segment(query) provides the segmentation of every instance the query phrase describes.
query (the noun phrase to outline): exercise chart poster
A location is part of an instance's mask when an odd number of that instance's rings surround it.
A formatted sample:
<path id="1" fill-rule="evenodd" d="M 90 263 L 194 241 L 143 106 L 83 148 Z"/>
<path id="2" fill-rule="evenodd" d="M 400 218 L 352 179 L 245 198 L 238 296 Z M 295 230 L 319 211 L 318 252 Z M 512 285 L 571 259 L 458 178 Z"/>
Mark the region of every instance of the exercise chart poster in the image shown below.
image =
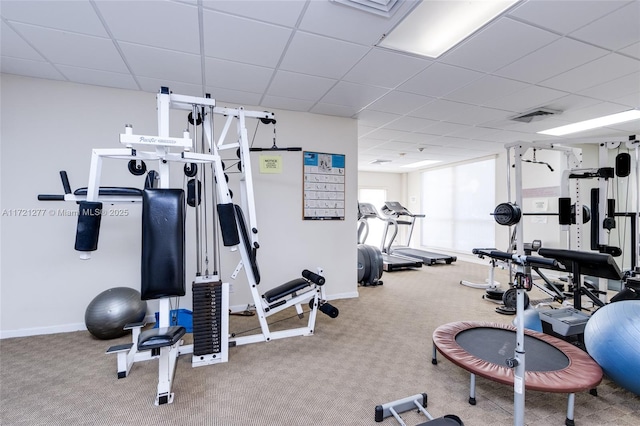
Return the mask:
<path id="1" fill-rule="evenodd" d="M 304 193 L 303 220 L 344 220 L 345 214 L 345 155 L 313 152 L 305 151 L 303 167 L 304 179 Z"/>

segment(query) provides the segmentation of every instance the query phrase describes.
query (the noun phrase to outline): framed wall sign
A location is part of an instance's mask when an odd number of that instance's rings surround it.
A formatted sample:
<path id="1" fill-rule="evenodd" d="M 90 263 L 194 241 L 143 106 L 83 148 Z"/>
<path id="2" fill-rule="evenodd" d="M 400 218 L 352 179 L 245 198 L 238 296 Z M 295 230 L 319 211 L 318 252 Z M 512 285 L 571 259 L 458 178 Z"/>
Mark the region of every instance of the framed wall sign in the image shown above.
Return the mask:
<path id="1" fill-rule="evenodd" d="M 345 155 L 303 151 L 303 179 L 304 183 L 303 190 L 303 220 L 344 220 L 345 214 Z"/>

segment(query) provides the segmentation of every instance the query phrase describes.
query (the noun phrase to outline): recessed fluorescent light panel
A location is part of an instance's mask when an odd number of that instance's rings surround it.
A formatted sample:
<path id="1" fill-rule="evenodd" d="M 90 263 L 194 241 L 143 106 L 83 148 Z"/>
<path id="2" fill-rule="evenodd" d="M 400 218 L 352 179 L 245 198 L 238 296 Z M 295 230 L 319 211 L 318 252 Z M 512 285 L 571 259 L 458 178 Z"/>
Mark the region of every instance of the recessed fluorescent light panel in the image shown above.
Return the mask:
<path id="1" fill-rule="evenodd" d="M 417 162 L 408 164 L 406 164 L 399 167 L 408 168 L 416 168 L 430 165 L 435 164 L 441 162 L 438 160 L 425 160 Z"/>
<path id="2" fill-rule="evenodd" d="M 554 128 L 538 132 L 537 133 L 546 135 L 557 136 L 561 136 L 569 134 L 608 126 L 634 120 L 640 120 L 640 110 L 634 110 L 636 109 L 588 120 Z"/>
<path id="3" fill-rule="evenodd" d="M 378 44 L 378 46 L 433 58 L 437 58 L 521 0 L 473 0 L 469 1 L 455 0 L 422 0 L 390 33 L 386 34 Z"/>

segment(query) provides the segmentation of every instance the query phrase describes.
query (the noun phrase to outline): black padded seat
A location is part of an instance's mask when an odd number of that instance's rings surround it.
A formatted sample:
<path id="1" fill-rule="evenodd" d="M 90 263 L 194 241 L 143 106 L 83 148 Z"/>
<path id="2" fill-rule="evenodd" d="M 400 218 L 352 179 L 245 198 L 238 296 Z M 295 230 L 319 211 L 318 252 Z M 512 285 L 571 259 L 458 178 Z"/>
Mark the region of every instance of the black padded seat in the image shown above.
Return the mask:
<path id="1" fill-rule="evenodd" d="M 187 332 L 184 326 L 171 326 L 170 327 L 156 328 L 144 331 L 139 335 L 138 342 L 138 350 L 142 351 L 171 346 L 178 342 L 182 336 Z"/>
<path id="2" fill-rule="evenodd" d="M 288 295 L 298 291 L 310 285 L 309 281 L 302 278 L 298 278 L 281 285 L 266 292 L 263 297 L 269 304 L 275 301 Z"/>
<path id="3" fill-rule="evenodd" d="M 99 187 L 99 196 L 125 196 L 138 197 L 142 196 L 142 190 L 136 188 L 126 187 Z M 82 187 L 84 188 L 79 188 L 74 191 L 74 195 L 83 196 L 87 196 L 87 187 Z"/>

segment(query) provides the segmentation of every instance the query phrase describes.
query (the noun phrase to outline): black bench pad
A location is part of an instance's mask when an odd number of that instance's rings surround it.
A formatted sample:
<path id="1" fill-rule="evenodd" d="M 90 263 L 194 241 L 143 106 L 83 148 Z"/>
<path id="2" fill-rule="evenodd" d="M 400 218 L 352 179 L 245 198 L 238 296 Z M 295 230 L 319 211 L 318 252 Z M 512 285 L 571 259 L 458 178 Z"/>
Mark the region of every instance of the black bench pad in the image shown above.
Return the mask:
<path id="1" fill-rule="evenodd" d="M 138 350 L 141 351 L 155 349 L 163 347 L 171 346 L 178 342 L 182 336 L 187 332 L 184 326 L 171 326 L 169 327 L 146 330 L 140 333 L 138 340 Z"/>
<path id="2" fill-rule="evenodd" d="M 302 278 L 298 278 L 281 285 L 266 292 L 263 297 L 269 304 L 279 299 L 302 289 L 310 285 L 309 281 Z"/>

